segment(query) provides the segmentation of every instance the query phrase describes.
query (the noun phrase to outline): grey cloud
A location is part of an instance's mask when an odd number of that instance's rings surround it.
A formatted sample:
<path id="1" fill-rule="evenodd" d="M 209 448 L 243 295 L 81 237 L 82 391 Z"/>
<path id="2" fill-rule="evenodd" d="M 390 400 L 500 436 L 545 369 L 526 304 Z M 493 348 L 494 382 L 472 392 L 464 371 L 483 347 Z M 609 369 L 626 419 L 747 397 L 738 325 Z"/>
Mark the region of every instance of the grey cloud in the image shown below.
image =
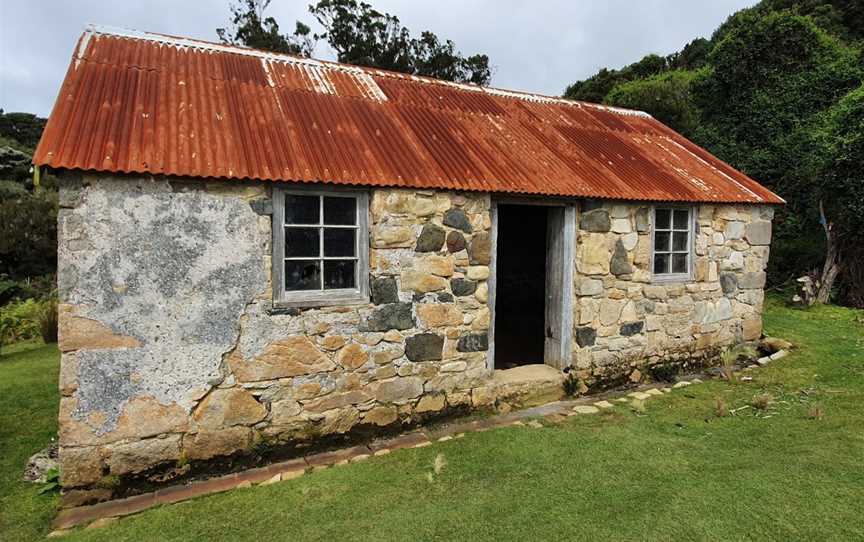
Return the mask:
<path id="1" fill-rule="evenodd" d="M 556 95 L 570 82 L 589 76 L 602 66 L 619 67 L 637 60 L 647 53 L 669 54 L 697 36 L 708 36 L 725 18 L 739 9 L 754 4 L 756 0 L 718 0 L 697 3 L 690 0 L 527 1 L 505 0 L 442 0 L 431 2 L 372 0 L 376 9 L 396 14 L 414 32 L 429 29 L 443 38 L 452 39 L 464 54 L 487 53 L 494 67 L 493 86 Z M 215 41 L 215 29 L 228 23 L 228 0 L 100 2 L 92 0 L 70 1 L 0 2 L 0 106 L 7 111 L 31 111 L 45 116 L 50 112 L 69 63 L 71 53 L 84 25 L 90 22 Z M 306 1 L 274 1 L 269 11 L 287 31 L 299 19 L 310 22 Z M 322 42 L 316 56 L 333 59 L 333 54 Z"/>

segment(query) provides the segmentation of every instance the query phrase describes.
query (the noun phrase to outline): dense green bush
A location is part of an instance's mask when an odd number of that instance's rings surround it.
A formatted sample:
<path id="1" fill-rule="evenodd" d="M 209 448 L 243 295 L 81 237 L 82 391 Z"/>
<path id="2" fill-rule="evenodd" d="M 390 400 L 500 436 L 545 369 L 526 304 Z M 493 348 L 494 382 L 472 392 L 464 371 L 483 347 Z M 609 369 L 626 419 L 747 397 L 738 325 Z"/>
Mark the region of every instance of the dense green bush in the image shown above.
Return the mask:
<path id="1" fill-rule="evenodd" d="M 41 338 L 47 343 L 57 342 L 58 316 L 58 307 L 56 297 L 50 297 L 40 300 L 30 298 L 23 300 L 16 299 L 0 307 L 0 345 Z"/>
<path id="2" fill-rule="evenodd" d="M 22 301 L 16 300 L 0 307 L 0 343 L 7 344 L 40 337 L 39 316 L 43 303 L 31 298 Z"/>
<path id="3" fill-rule="evenodd" d="M 681 70 L 673 70 L 643 79 L 639 79 L 617 85 L 606 97 L 604 102 L 611 105 L 646 111 L 650 111 L 653 116 L 685 136 L 691 136 L 699 124 L 699 112 L 693 101 L 690 90 L 690 85 L 697 72 Z"/>
<path id="4" fill-rule="evenodd" d="M 33 192 L 0 201 L 0 273 L 17 279 L 54 273 L 56 269 L 58 195 L 54 190 L 38 189 Z"/>

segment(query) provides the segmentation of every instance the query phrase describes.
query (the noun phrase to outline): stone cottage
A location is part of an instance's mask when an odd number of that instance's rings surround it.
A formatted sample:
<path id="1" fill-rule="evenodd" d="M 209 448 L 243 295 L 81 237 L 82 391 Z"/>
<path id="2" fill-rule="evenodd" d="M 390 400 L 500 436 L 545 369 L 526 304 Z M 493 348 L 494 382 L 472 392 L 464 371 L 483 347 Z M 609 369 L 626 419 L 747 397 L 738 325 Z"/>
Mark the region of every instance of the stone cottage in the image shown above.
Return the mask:
<path id="1" fill-rule="evenodd" d="M 299 445 L 331 438 L 391 431 L 441 415 L 536 400 L 560 396 L 565 371 L 577 379 L 583 392 L 651 376 L 653 368 L 709 363 L 727 346 L 759 338 L 773 206 L 783 200 L 644 113 L 524 93 L 479 87 L 154 34 L 89 27 L 82 36 L 33 162 L 60 175 L 59 262 L 61 378 L 60 461 L 69 503 L 105 498 L 125 479 L 153 483 L 261 450 L 300 450 Z"/>

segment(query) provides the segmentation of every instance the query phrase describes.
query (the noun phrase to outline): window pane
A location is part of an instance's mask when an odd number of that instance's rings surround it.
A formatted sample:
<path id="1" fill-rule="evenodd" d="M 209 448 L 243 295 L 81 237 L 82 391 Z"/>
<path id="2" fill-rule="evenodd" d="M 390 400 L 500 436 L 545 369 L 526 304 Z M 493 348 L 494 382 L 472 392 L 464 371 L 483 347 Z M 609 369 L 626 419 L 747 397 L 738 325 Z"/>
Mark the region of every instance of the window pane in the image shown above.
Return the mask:
<path id="1" fill-rule="evenodd" d="M 689 212 L 686 210 L 676 209 L 674 212 L 674 228 L 680 230 L 689 230 Z"/>
<path id="2" fill-rule="evenodd" d="M 666 231 L 666 232 L 657 231 L 659 232 L 655 232 L 655 236 L 654 251 L 657 252 L 670 251 L 670 232 Z"/>
<path id="3" fill-rule="evenodd" d="M 344 256 L 351 257 L 355 256 L 355 240 L 356 230 L 352 229 L 330 229 L 324 228 L 324 255 L 328 257 L 333 257 Z"/>
<path id="4" fill-rule="evenodd" d="M 670 229 L 670 221 L 671 209 L 657 209 L 656 212 L 655 229 Z"/>
<path id="5" fill-rule="evenodd" d="M 673 251 L 684 251 L 688 250 L 688 232 L 684 231 L 677 231 L 673 233 Z"/>
<path id="6" fill-rule="evenodd" d="M 659 274 L 669 273 L 669 254 L 655 254 L 654 259 L 654 273 Z"/>
<path id="7" fill-rule="evenodd" d="M 672 273 L 687 273 L 687 254 L 679 254 L 677 253 L 672 255 Z"/>
<path id="8" fill-rule="evenodd" d="M 320 204 L 318 196 L 311 196 L 293 195 L 289 194 L 285 196 L 285 224 L 316 224 L 320 223 L 319 217 L 320 215 Z"/>
<path id="9" fill-rule="evenodd" d="M 330 225 L 355 225 L 357 213 L 356 208 L 356 198 L 352 197 L 324 197 L 324 223 Z"/>
<path id="10" fill-rule="evenodd" d="M 319 228 L 312 228 L 285 227 L 285 257 L 289 258 L 300 257 L 316 257 L 320 256 L 320 251 Z"/>
<path id="11" fill-rule="evenodd" d="M 330 289 L 355 288 L 355 261 L 349 260 L 328 260 L 324 262 L 324 289 Z"/>
<path id="12" fill-rule="evenodd" d="M 312 290 L 321 290 L 320 261 L 286 260 L 285 263 L 285 291 Z"/>

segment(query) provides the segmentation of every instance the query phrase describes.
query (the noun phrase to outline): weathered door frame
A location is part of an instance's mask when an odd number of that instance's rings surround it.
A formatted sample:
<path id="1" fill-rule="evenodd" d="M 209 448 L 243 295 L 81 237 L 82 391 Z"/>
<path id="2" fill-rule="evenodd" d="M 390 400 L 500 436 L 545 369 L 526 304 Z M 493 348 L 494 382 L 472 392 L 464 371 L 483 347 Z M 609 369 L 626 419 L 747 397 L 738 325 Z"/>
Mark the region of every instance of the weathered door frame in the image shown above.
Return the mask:
<path id="1" fill-rule="evenodd" d="M 572 356 L 573 326 L 573 288 L 575 257 L 576 213 L 576 202 L 568 200 L 544 199 L 525 197 L 516 197 L 492 196 L 490 210 L 491 228 L 491 251 L 490 276 L 488 282 L 488 303 L 490 311 L 489 347 L 487 354 L 487 367 L 491 372 L 495 367 L 495 326 L 496 318 L 495 301 L 496 297 L 498 229 L 499 218 L 498 204 L 523 205 L 534 205 L 561 208 L 561 216 L 559 221 L 563 226 L 559 235 L 552 235 L 550 228 L 551 221 L 547 221 L 547 248 L 546 297 L 546 315 L 544 329 L 549 325 L 550 300 L 562 315 L 554 325 L 551 335 L 559 338 L 554 346 L 550 347 L 548 334 L 544 341 L 544 363 L 557 368 L 562 369 L 568 365 Z M 550 259 L 554 262 L 556 258 L 551 258 L 550 241 L 560 249 L 561 268 L 550 274 Z M 556 276 L 554 282 L 559 282 L 557 291 L 550 292 L 549 277 Z"/>

